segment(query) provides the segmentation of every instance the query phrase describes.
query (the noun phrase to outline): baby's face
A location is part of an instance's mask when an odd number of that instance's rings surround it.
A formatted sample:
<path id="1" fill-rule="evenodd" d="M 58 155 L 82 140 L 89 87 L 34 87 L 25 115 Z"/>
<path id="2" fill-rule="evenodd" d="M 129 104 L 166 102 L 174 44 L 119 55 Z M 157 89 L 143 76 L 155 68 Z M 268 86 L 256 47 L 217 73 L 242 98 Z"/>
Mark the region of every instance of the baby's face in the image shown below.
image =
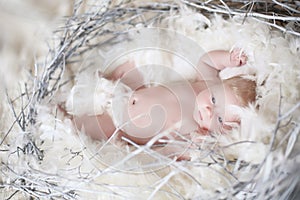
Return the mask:
<path id="1" fill-rule="evenodd" d="M 234 114 L 230 106 L 233 105 L 240 105 L 236 97 L 231 89 L 224 85 L 220 84 L 207 89 L 199 93 L 196 99 L 196 103 L 194 112 L 193 116 L 195 120 L 201 128 L 212 131 L 221 131 L 225 129 L 231 129 L 230 124 L 238 122 L 238 116 Z"/>

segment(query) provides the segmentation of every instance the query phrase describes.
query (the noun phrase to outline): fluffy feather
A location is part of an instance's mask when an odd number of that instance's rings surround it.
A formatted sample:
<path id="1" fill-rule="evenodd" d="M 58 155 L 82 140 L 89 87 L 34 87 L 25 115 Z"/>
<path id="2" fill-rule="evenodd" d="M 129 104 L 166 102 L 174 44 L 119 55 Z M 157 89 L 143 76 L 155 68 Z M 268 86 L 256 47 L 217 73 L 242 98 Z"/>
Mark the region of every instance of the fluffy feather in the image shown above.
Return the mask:
<path id="1" fill-rule="evenodd" d="M 287 37 L 265 25 L 252 20 L 236 17 L 226 20 L 216 14 L 210 19 L 182 5 L 180 12 L 161 20 L 160 27 L 174 30 L 195 42 L 201 51 L 200 55 L 207 51 L 215 49 L 229 49 L 239 47 L 245 50 L 249 59 L 247 65 L 238 69 L 227 69 L 221 72 L 221 77 L 226 78 L 240 74 L 249 74 L 257 80 L 257 103 L 245 109 L 236 109 L 241 117 L 241 129 L 234 129 L 230 134 L 202 136 L 192 132 L 193 141 L 197 143 L 197 148 L 191 149 L 192 162 L 180 162 L 162 157 L 147 147 L 129 146 L 123 143 L 116 143 L 92 141 L 86 136 L 75 131 L 71 120 L 57 115 L 56 107 L 52 104 L 42 105 L 39 109 L 36 127 L 31 135 L 43 152 L 44 158 L 39 162 L 23 149 L 31 150 L 27 139 L 19 128 L 13 129 L 1 147 L 0 161 L 10 167 L 1 166 L 1 185 L 23 185 L 13 180 L 25 180 L 40 188 L 52 187 L 67 198 L 72 199 L 75 190 L 81 199 L 116 199 L 120 198 L 143 199 L 150 197 L 157 199 L 207 199 L 234 198 L 238 199 L 251 198 L 265 199 L 264 192 L 270 191 L 267 197 L 272 198 L 273 193 L 292 184 L 298 184 L 288 175 L 300 171 L 293 166 L 299 166 L 300 161 L 299 154 L 300 146 L 299 139 L 299 105 L 299 92 L 300 84 L 299 57 L 300 38 Z M 118 90 L 117 84 L 98 77 L 98 71 L 109 73 L 105 67 L 112 65 L 111 70 L 125 59 L 134 59 L 138 65 L 156 64 L 166 66 L 166 72 L 156 71 L 148 67 L 143 72 L 150 81 L 171 81 L 181 78 L 193 79 L 193 69 L 187 70 L 187 63 L 174 55 L 153 50 L 133 52 L 116 59 L 119 52 L 112 49 L 106 52 L 96 52 L 105 59 L 92 66 L 90 71 L 76 74 L 75 82 L 70 93 L 66 98 L 66 91 L 59 90 L 55 98 L 67 101 L 67 111 L 72 114 L 99 114 L 110 108 L 114 95 L 131 92 L 122 87 Z M 1 122 L 6 124 L 0 128 L 8 129 L 8 123 L 14 119 L 10 114 L 10 106 L 3 103 Z M 140 39 L 138 44 L 133 44 L 127 48 L 132 49 L 145 41 Z M 286 116 L 279 124 L 278 117 L 283 116 L 290 111 L 291 115 Z M 180 46 L 175 46 L 174 49 L 185 55 Z M 168 70 L 175 70 L 174 76 L 169 76 Z M 16 86 L 10 86 L 11 91 L 15 90 Z M 116 60 L 113 64 L 107 61 Z M 283 126 L 290 121 L 289 125 Z M 2 194 L 7 198 L 7 194 Z"/>

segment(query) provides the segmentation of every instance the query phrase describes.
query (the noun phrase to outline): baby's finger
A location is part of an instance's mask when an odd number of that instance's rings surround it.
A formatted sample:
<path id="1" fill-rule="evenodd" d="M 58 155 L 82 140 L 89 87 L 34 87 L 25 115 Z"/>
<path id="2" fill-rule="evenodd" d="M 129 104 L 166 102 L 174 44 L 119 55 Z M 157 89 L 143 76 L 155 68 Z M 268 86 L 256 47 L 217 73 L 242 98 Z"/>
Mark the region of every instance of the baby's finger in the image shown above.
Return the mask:
<path id="1" fill-rule="evenodd" d="M 240 53 L 240 49 L 235 49 L 231 52 L 234 57 L 238 56 Z"/>
<path id="2" fill-rule="evenodd" d="M 239 60 L 239 66 L 245 65 L 247 60 L 247 57 L 245 56 L 241 56 Z"/>

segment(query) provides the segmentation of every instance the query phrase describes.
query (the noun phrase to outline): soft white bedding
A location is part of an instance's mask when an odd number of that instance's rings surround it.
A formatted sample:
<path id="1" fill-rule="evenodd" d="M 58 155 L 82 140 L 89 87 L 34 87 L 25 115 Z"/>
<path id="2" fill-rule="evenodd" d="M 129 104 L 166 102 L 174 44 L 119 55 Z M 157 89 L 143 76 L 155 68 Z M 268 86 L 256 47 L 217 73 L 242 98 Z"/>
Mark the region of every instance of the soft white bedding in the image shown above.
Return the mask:
<path id="1" fill-rule="evenodd" d="M 169 17 L 150 27 L 166 28 L 177 32 L 182 41 L 173 41 L 170 52 L 145 49 L 145 44 L 154 45 L 148 41 L 149 37 L 142 37 L 125 46 L 117 44 L 109 49 L 95 49 L 79 64 L 68 64 L 64 73 L 63 80 L 68 80 L 74 74 L 75 78 L 56 92 L 50 100 L 37 104 L 38 110 L 35 126 L 27 128 L 25 133 L 16 125 L 9 131 L 15 119 L 12 113 L 12 107 L 2 86 L 1 91 L 1 135 L 0 158 L 1 162 L 0 193 L 6 199 L 17 190 L 26 191 L 15 194 L 14 198 L 22 199 L 26 195 L 36 195 L 46 199 L 52 197 L 70 199 L 232 199 L 263 199 L 267 197 L 275 198 L 288 192 L 287 187 L 299 182 L 300 144 L 298 137 L 300 126 L 299 104 L 300 74 L 299 66 L 300 58 L 300 38 L 284 34 L 254 20 L 235 17 L 226 20 L 217 14 L 208 18 L 183 6 L 179 12 L 170 13 Z M 76 133 L 70 119 L 66 118 L 57 109 L 56 103 L 67 102 L 68 111 L 79 114 L 87 114 L 100 113 L 108 107 L 115 84 L 98 77 L 98 72 L 106 73 L 106 66 L 115 65 L 129 58 L 134 59 L 139 65 L 148 64 L 157 64 L 170 67 L 176 76 L 166 77 L 168 73 L 158 72 L 150 68 L 143 72 L 152 81 L 165 81 L 178 79 L 178 74 L 187 79 L 193 78 L 193 71 L 188 62 L 178 55 L 192 56 L 187 60 L 193 62 L 197 57 L 197 51 L 193 49 L 188 53 L 189 44 L 201 50 L 200 57 L 203 52 L 215 49 L 229 49 L 236 47 L 244 49 L 249 59 L 246 65 L 240 68 L 228 69 L 221 72 L 221 77 L 226 78 L 239 74 L 245 74 L 257 81 L 257 104 L 239 111 L 242 118 L 240 129 L 233 130 L 230 134 L 203 136 L 192 133 L 193 137 L 199 140 L 199 149 L 191 152 L 192 160 L 179 162 L 166 158 L 144 146 L 127 145 L 118 141 L 114 143 L 99 141 L 93 141 L 81 133 Z M 31 45 L 24 41 L 35 41 L 31 36 L 25 36 L 25 32 L 20 35 L 22 48 L 15 47 L 26 54 L 15 54 L 15 50 L 3 49 L 1 62 L 2 83 L 7 87 L 7 93 L 12 100 L 26 90 L 24 83 L 28 82 L 27 89 L 33 87 L 28 71 L 37 69 L 39 76 L 44 69 L 40 66 L 32 67 L 38 60 L 30 59 L 35 56 L 47 54 L 43 39 L 38 39 L 39 44 Z M 14 106 L 18 115 L 23 105 L 14 101 Z M 166 45 L 166 39 L 163 35 L 154 42 Z M 137 47 L 142 47 L 136 51 L 129 51 Z M 24 136 L 30 132 L 30 140 Z M 87 59 L 96 55 L 96 60 Z M 24 30 L 36 30 L 32 27 Z M 101 105 L 94 102 L 106 102 Z M 14 63 L 15 67 L 7 68 Z"/>

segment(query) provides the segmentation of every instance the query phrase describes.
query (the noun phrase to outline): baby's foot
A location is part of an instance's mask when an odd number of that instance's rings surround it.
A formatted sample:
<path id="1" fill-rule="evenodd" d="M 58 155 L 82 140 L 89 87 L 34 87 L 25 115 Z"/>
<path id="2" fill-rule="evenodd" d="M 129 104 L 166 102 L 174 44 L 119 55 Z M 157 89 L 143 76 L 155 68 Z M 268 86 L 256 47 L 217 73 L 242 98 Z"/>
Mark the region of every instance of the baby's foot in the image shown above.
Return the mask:
<path id="1" fill-rule="evenodd" d="M 246 64 L 247 60 L 248 59 L 246 54 L 240 49 L 238 48 L 233 49 L 230 53 L 230 61 L 233 66 L 241 66 Z"/>

